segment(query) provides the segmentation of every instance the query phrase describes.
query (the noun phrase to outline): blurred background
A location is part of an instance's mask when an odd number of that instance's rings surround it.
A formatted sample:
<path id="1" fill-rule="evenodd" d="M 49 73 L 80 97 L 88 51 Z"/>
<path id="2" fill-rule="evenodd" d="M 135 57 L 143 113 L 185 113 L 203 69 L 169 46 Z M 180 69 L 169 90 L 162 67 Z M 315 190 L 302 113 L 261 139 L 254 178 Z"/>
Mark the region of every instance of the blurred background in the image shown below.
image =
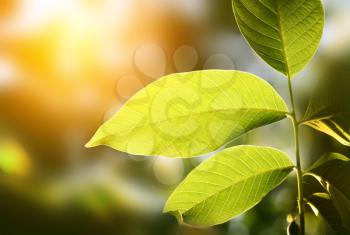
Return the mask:
<path id="1" fill-rule="evenodd" d="M 137 91 L 160 76 L 170 73 L 212 68 L 225 69 L 238 69 L 258 74 L 272 84 L 284 98 L 288 100 L 287 80 L 270 68 L 251 51 L 239 32 L 233 18 L 230 0 L 142 0 L 0 0 L 0 235 L 63 235 L 108 234 L 135 235 L 267 235 L 286 234 L 287 216 L 296 212 L 295 176 L 291 176 L 282 187 L 275 190 L 255 208 L 228 223 L 210 228 L 193 228 L 177 225 L 176 219 L 162 213 L 162 208 L 168 195 L 190 170 L 201 162 L 204 158 L 196 158 L 187 160 L 131 156 L 103 147 L 85 150 L 84 145 L 102 123 L 114 114 L 123 103 Z M 298 98 L 299 115 L 305 111 L 310 96 L 315 85 L 331 79 L 350 79 L 350 2 L 346 0 L 326 1 L 326 26 L 320 48 L 309 67 L 294 80 Z M 293 156 L 292 130 L 288 119 L 278 123 L 258 129 L 238 139 L 234 144 L 245 143 L 277 147 Z M 306 128 L 302 128 L 302 152 L 304 168 L 326 151 L 337 151 L 349 155 L 349 150 L 327 136 Z M 308 211 L 308 235 L 333 234 L 325 223 Z"/>

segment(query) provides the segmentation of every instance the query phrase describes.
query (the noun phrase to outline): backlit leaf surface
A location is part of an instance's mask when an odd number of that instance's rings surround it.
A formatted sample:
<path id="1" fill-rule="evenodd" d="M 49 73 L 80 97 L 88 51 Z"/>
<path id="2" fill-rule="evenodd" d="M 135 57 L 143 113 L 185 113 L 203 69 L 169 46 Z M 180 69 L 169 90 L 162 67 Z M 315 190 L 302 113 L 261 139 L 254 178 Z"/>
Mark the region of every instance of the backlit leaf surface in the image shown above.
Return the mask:
<path id="1" fill-rule="evenodd" d="M 226 149 L 205 161 L 192 171 L 170 196 L 163 211 L 172 213 L 186 223 L 194 225 L 204 225 L 208 226 L 223 223 L 255 206 L 269 192 L 281 183 L 293 169 L 293 164 L 286 155 L 278 150 L 266 147 L 248 146 L 243 145 Z"/>
<path id="2" fill-rule="evenodd" d="M 121 151 L 138 155 L 151 155 L 173 157 L 191 157 L 214 151 L 241 135 L 257 127 L 278 121 L 284 118 L 288 110 L 283 100 L 266 81 L 251 74 L 238 71 L 209 70 L 168 75 L 154 82 L 140 91 L 127 102 L 111 119 L 101 126 L 87 146 L 106 145 Z"/>
<path id="3" fill-rule="evenodd" d="M 292 76 L 301 71 L 310 60 L 317 49 L 322 35 L 324 24 L 324 12 L 321 0 L 232 0 L 236 21 L 242 33 L 256 53 L 271 66 L 284 74 Z"/>

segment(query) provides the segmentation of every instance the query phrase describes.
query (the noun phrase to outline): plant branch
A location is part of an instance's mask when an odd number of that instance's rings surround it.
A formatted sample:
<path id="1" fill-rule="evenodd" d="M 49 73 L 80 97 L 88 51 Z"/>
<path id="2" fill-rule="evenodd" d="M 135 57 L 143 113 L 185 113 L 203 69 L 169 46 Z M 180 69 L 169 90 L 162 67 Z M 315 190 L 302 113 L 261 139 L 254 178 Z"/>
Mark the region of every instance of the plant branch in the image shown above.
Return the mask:
<path id="1" fill-rule="evenodd" d="M 301 166 L 300 154 L 299 131 L 299 123 L 296 116 L 295 105 L 293 91 L 292 86 L 291 77 L 288 73 L 288 84 L 291 103 L 292 109 L 290 117 L 291 117 L 293 125 L 294 135 L 295 152 L 296 162 L 297 178 L 298 196 L 297 203 L 298 201 L 298 206 L 300 221 L 301 235 L 305 235 L 305 217 L 304 212 L 303 191 L 303 174 Z"/>

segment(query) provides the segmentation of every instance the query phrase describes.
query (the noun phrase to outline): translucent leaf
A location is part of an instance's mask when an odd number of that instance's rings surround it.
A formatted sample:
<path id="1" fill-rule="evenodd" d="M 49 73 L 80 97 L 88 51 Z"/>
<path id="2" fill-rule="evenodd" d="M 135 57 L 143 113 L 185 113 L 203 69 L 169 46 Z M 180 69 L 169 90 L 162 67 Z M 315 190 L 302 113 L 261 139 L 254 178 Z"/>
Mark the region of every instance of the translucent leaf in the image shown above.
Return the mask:
<path id="1" fill-rule="evenodd" d="M 241 135 L 255 128 L 284 119 L 288 110 L 283 100 L 267 82 L 251 74 L 239 71 L 207 70 L 194 72 L 169 75 L 162 78 L 149 85 L 134 96 L 108 121 L 102 125 L 87 146 L 106 145 L 121 151 L 137 155 L 149 155 L 173 157 L 192 157 L 214 151 Z"/>
<path id="2" fill-rule="evenodd" d="M 324 156 L 314 164 L 311 167 L 306 173 L 315 177 L 329 194 L 329 197 L 337 211 L 337 212 L 345 229 L 347 229 L 350 234 L 350 160 L 344 156 L 340 154 L 335 153 L 331 153 Z"/>
<path id="3" fill-rule="evenodd" d="M 293 164 L 286 155 L 278 150 L 266 147 L 250 146 L 239 146 L 226 149 L 204 162 L 192 171 L 170 196 L 163 211 L 172 213 L 186 223 L 194 225 L 204 225 L 208 226 L 223 223 L 251 208 L 261 201 L 263 197 L 282 182 L 293 169 Z"/>
<path id="4" fill-rule="evenodd" d="M 259 0 L 232 0 L 236 21 L 242 33 L 256 53 L 272 67 L 284 74 L 292 76 L 301 71 L 310 60 L 317 49 L 322 35 L 324 24 L 324 11 L 321 0 Z"/>
<path id="5" fill-rule="evenodd" d="M 341 114 L 335 114 L 325 117 L 310 120 L 304 123 L 304 124 L 309 126 L 332 137 L 338 141 L 340 143 L 347 146 L 350 146 L 350 135 L 349 131 L 350 125 L 350 114 L 344 113 L 340 115 Z"/>

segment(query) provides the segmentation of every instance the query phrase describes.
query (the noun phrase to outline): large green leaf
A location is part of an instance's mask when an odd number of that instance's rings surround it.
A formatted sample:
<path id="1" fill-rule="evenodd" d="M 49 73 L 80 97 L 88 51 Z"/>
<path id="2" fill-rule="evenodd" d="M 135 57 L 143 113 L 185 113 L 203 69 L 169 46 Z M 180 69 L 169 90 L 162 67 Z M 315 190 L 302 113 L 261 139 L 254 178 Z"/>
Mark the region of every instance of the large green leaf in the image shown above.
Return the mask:
<path id="1" fill-rule="evenodd" d="M 311 167 L 306 173 L 315 177 L 328 192 L 331 200 L 338 212 L 342 222 L 343 226 L 350 232 L 350 160 L 344 156 L 340 154 L 335 153 L 331 153 L 324 156 L 313 165 Z"/>
<path id="2" fill-rule="evenodd" d="M 208 226 L 223 223 L 251 208 L 263 199 L 265 195 L 281 183 L 293 169 L 293 164 L 286 155 L 278 150 L 266 147 L 248 146 L 239 146 L 226 149 L 204 162 L 192 171 L 170 196 L 163 211 L 172 213 L 182 220 L 186 223 L 194 225 L 206 225 Z"/>
<path id="3" fill-rule="evenodd" d="M 322 35 L 324 24 L 324 11 L 321 0 L 232 0 L 236 21 L 242 33 L 249 43 L 252 48 L 271 66 L 284 74 L 292 76 L 302 70 L 312 57 L 317 49 Z"/>
<path id="4" fill-rule="evenodd" d="M 251 74 L 238 71 L 209 70 L 169 75 L 164 77 L 149 85 L 134 96 L 108 121 L 102 125 L 87 146 L 106 145 L 121 151 L 139 155 L 159 155 L 171 157 L 190 157 L 214 151 L 235 138 L 252 129 L 261 126 L 283 119 L 288 111 L 283 100 L 267 82 Z"/>

